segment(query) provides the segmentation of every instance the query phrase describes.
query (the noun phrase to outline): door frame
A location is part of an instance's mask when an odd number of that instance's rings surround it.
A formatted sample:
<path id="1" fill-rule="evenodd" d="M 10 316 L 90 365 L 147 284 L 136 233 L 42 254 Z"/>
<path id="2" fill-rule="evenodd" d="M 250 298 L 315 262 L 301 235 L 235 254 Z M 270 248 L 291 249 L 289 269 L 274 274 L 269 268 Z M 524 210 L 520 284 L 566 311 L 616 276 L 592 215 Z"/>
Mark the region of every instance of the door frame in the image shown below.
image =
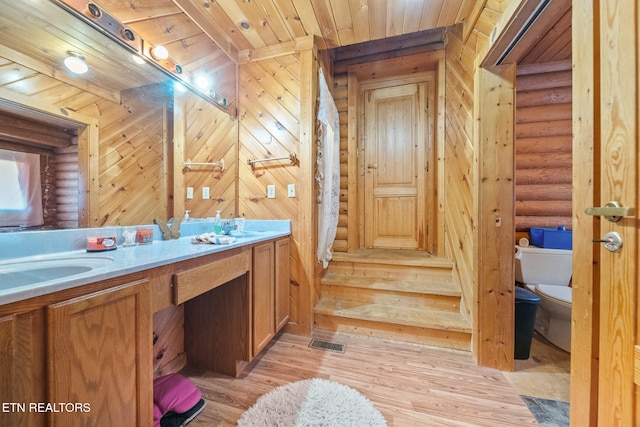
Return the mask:
<path id="1" fill-rule="evenodd" d="M 358 205 L 360 214 L 359 223 L 359 248 L 366 248 L 366 220 L 367 206 L 366 193 L 365 140 L 366 132 L 365 127 L 366 107 L 365 92 L 378 89 L 414 84 L 418 85 L 424 83 L 426 88 L 425 100 L 428 104 L 424 127 L 426 135 L 424 141 L 424 158 L 429 167 L 421 178 L 425 181 L 417 186 L 424 190 L 417 195 L 425 198 L 417 204 L 422 203 L 422 218 L 418 218 L 417 226 L 423 225 L 428 229 L 426 239 L 421 239 L 424 243 L 420 245 L 421 238 L 418 237 L 419 250 L 425 250 L 430 253 L 434 252 L 435 242 L 430 233 L 435 230 L 435 222 L 436 210 L 432 208 L 435 204 L 435 181 L 436 175 L 432 166 L 435 160 L 433 155 L 435 142 L 434 129 L 435 117 L 433 113 L 435 72 L 425 72 L 412 75 L 361 81 L 359 85 L 359 95 L 358 100 L 360 109 L 363 113 L 359 125 L 359 134 L 363 136 L 358 139 L 358 153 L 363 153 L 358 158 Z M 418 86 L 418 102 L 421 102 L 420 90 Z M 419 110 L 422 105 L 418 105 Z"/>
<path id="2" fill-rule="evenodd" d="M 444 232 L 439 225 L 444 223 L 444 184 L 443 173 L 445 129 L 444 118 L 445 81 L 444 76 L 444 50 L 439 50 L 420 54 L 356 64 L 348 67 L 348 120 L 347 135 L 348 139 L 347 156 L 348 179 L 347 186 L 347 252 L 355 252 L 361 248 L 360 234 L 360 226 L 362 206 L 358 189 L 361 172 L 360 139 L 362 134 L 360 126 L 364 112 L 360 99 L 360 82 L 387 79 L 398 79 L 404 76 L 428 72 L 434 75 L 433 93 L 434 103 L 432 116 L 433 142 L 432 148 L 433 156 L 432 165 L 434 189 L 434 224 L 429 228 L 434 244 L 434 256 L 445 257 Z"/>

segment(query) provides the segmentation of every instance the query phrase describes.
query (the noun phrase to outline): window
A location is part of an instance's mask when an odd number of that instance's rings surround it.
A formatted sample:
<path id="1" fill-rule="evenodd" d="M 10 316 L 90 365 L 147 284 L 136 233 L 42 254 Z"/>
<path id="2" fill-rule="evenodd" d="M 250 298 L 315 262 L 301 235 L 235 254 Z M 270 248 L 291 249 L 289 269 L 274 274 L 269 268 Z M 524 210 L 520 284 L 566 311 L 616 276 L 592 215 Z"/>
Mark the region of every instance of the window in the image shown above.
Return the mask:
<path id="1" fill-rule="evenodd" d="M 3 184 L 0 193 L 0 226 L 37 226 L 43 224 L 42 196 L 40 173 L 40 156 L 36 154 L 18 152 L 0 149 L 0 180 Z"/>

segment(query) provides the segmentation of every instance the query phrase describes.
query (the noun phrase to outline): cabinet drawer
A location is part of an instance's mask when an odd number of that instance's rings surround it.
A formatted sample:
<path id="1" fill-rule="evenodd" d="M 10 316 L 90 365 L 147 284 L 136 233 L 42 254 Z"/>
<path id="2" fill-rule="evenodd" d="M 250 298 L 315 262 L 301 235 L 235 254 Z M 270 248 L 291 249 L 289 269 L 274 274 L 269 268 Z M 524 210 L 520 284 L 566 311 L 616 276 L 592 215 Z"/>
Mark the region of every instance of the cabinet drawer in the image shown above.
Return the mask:
<path id="1" fill-rule="evenodd" d="M 174 274 L 173 278 L 174 290 L 174 304 L 177 305 L 181 304 L 188 300 L 226 283 L 244 274 L 249 270 L 250 262 L 250 254 L 248 250 L 241 253 L 197 267 Z"/>

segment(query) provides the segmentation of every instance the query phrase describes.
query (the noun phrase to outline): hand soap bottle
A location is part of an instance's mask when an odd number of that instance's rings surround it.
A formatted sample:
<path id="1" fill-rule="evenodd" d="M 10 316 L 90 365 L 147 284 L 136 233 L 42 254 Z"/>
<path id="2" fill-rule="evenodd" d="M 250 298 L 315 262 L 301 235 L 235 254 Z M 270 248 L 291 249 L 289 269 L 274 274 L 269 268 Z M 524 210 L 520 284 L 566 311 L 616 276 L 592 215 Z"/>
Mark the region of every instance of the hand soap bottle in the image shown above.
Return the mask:
<path id="1" fill-rule="evenodd" d="M 220 235 L 222 230 L 222 224 L 221 215 L 221 211 L 219 210 L 218 209 L 214 220 L 214 230 L 215 234 Z"/>

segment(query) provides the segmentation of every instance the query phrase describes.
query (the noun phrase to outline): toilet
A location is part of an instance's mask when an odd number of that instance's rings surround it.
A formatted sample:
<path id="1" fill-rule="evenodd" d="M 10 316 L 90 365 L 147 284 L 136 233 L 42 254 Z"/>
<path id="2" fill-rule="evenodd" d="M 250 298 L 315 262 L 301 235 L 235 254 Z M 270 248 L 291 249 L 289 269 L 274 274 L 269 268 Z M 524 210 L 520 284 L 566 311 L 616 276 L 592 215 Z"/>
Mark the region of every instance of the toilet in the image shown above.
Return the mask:
<path id="1" fill-rule="evenodd" d="M 528 289 L 540 296 L 540 303 L 538 307 L 535 324 L 535 330 L 549 341 L 564 350 L 570 353 L 571 341 L 571 315 L 572 289 L 569 285 L 572 277 L 572 251 L 564 249 L 548 249 L 531 246 L 523 247 L 516 245 L 515 262 L 515 273 L 516 281 L 521 283 Z"/>

